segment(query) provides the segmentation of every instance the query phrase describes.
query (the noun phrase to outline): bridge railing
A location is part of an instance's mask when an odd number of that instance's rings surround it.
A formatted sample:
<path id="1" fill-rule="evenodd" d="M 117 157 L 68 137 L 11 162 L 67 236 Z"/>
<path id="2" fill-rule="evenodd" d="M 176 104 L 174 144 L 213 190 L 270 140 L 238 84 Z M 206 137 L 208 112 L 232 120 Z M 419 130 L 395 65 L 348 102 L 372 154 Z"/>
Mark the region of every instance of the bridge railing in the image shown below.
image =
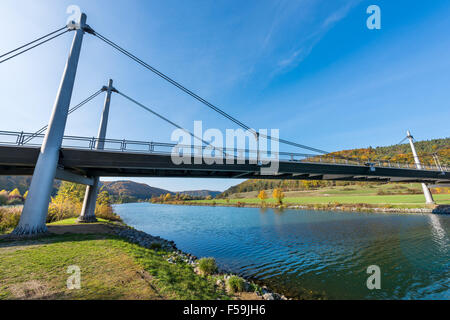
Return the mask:
<path id="1" fill-rule="evenodd" d="M 110 139 L 100 139 L 93 137 L 69 136 L 64 136 L 62 145 L 66 148 L 86 149 L 94 150 L 99 142 L 103 142 L 103 150 L 110 151 L 133 152 L 171 155 L 177 146 L 184 155 L 207 155 L 212 157 L 223 156 L 227 159 L 240 160 L 262 160 L 260 161 L 277 159 L 281 161 L 287 161 L 307 163 L 315 163 L 349 165 L 379 167 L 416 169 L 416 165 L 412 163 L 406 163 L 394 162 L 387 160 L 372 160 L 353 158 L 343 158 L 338 156 L 309 154 L 282 151 L 272 155 L 253 150 L 235 148 L 231 149 L 227 148 L 218 148 L 214 149 L 210 146 L 200 145 L 182 145 L 171 143 L 162 143 L 162 142 Z M 37 147 L 42 145 L 45 135 L 24 132 L 0 131 L 0 145 L 34 146 Z M 450 172 L 450 167 L 446 165 L 439 166 L 429 165 L 422 165 L 422 170 L 441 171 Z"/>

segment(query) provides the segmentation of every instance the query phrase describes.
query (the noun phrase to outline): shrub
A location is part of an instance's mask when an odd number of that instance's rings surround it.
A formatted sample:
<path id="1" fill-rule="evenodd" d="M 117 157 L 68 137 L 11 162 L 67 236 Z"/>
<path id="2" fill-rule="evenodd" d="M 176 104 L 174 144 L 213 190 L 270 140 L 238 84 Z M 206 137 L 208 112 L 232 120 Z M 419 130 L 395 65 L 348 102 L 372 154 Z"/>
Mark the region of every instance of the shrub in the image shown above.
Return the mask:
<path id="1" fill-rule="evenodd" d="M 95 213 L 96 217 L 105 219 L 111 221 L 122 221 L 120 216 L 116 214 L 110 204 L 97 204 Z"/>
<path id="2" fill-rule="evenodd" d="M 214 274 L 217 270 L 218 269 L 214 258 L 203 258 L 198 261 L 198 267 L 201 273 L 205 275 L 209 275 Z"/>
<path id="3" fill-rule="evenodd" d="M 19 190 L 17 189 L 19 188 L 16 188 L 8 194 L 10 195 L 8 196 L 13 197 L 21 197 L 21 194 Z"/>
<path id="4" fill-rule="evenodd" d="M 231 276 L 227 281 L 227 287 L 228 291 L 233 293 L 246 291 L 245 290 L 245 283 L 243 279 L 239 277 L 235 276 Z"/>
<path id="5" fill-rule="evenodd" d="M 22 198 L 16 197 L 9 197 L 8 202 L 7 200 L 7 205 L 14 206 L 23 204 L 23 202 Z"/>
<path id="6" fill-rule="evenodd" d="M 14 208 L 0 208 L 0 232 L 3 232 L 9 229 L 15 228 L 19 222 L 22 208 L 16 208 L 18 207 Z"/>
<path id="7" fill-rule="evenodd" d="M 72 218 L 79 216 L 81 209 L 81 204 L 68 201 L 62 202 L 57 202 L 53 199 L 49 206 L 46 222 L 50 223 L 65 219 Z"/>
<path id="8" fill-rule="evenodd" d="M 152 242 L 150 245 L 150 249 L 157 251 L 161 249 L 162 247 L 161 243 L 157 242 Z"/>
<path id="9" fill-rule="evenodd" d="M 4 190 L 0 191 L 0 205 L 5 205 L 7 203 L 8 199 L 8 192 Z"/>

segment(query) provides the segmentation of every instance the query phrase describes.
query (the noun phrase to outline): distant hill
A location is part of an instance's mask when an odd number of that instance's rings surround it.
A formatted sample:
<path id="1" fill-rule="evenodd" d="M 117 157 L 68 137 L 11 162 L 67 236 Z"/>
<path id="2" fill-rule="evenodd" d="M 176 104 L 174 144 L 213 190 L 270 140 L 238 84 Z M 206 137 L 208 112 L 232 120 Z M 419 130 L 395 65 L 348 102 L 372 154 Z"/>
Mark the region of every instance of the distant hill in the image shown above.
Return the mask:
<path id="1" fill-rule="evenodd" d="M 0 190 L 4 190 L 11 191 L 16 188 L 18 188 L 21 194 L 23 195 L 28 189 L 31 182 L 31 176 L 0 176 Z M 54 183 L 52 193 L 53 197 L 56 193 L 59 187 L 60 183 L 60 181 L 55 180 Z"/>
<path id="2" fill-rule="evenodd" d="M 178 192 L 181 194 L 185 194 L 194 197 L 205 197 L 209 196 L 213 197 L 213 198 L 222 193 L 219 191 L 201 190 L 191 190 L 193 191 L 188 191 Z"/>
<path id="3" fill-rule="evenodd" d="M 314 188 L 319 188 L 323 186 L 346 184 L 355 184 L 351 182 L 317 181 L 285 180 L 267 180 L 251 179 L 243 182 L 235 186 L 231 187 L 218 196 L 221 198 L 228 197 L 240 193 L 264 190 L 268 190 L 276 188 L 281 188 L 285 190 L 306 190 Z M 386 160 L 412 163 L 414 162 L 411 150 L 409 144 L 402 144 L 398 145 L 372 148 L 373 147 L 339 151 L 332 153 L 326 156 L 358 157 L 357 158 L 376 160 Z M 419 157 L 422 163 L 429 164 L 434 164 L 434 160 L 430 154 L 436 153 L 442 165 L 450 165 L 450 138 L 445 138 L 441 139 L 437 139 L 415 142 L 415 146 Z"/>
<path id="4" fill-rule="evenodd" d="M 167 190 L 153 187 L 143 183 L 139 183 L 132 181 L 122 181 L 102 182 L 104 189 L 111 195 L 115 198 L 121 198 L 127 202 L 135 200 L 144 200 L 152 198 L 154 196 L 159 196 L 162 194 L 173 193 Z"/>
<path id="5" fill-rule="evenodd" d="M 177 193 L 163 189 L 150 186 L 144 183 L 139 183 L 127 180 L 121 181 L 101 182 L 101 186 L 111 195 L 116 202 L 132 202 L 140 200 L 145 200 L 160 196 L 160 195 L 169 193 L 173 195 Z M 22 195 L 27 191 L 31 182 L 31 176 L 0 176 L 0 190 L 4 190 L 11 191 L 17 187 Z M 190 190 L 192 191 L 177 192 L 180 194 L 185 194 L 197 198 L 204 198 L 210 195 L 214 197 L 222 192 L 218 191 L 202 190 Z M 56 195 L 58 189 L 61 181 L 55 180 L 52 195 Z"/>

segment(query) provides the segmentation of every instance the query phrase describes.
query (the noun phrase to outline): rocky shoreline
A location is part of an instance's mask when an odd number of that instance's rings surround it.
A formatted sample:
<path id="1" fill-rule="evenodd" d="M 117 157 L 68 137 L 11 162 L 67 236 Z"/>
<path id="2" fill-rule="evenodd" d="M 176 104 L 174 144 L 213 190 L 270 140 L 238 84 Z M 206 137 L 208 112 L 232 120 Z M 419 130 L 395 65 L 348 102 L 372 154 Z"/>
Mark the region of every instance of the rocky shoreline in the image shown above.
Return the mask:
<path id="1" fill-rule="evenodd" d="M 153 236 L 142 231 L 137 230 L 127 225 L 115 225 L 112 229 L 114 234 L 118 236 L 126 239 L 131 242 L 150 249 L 161 249 L 172 252 L 167 260 L 170 263 L 186 263 L 193 267 L 195 272 L 199 273 L 197 268 L 199 259 L 191 254 L 183 252 L 176 247 L 174 241 L 170 241 L 157 236 Z M 233 276 L 237 276 L 243 279 L 246 290 L 252 287 L 256 287 L 260 289 L 254 292 L 260 299 L 269 300 L 290 300 L 283 295 L 272 291 L 265 286 L 260 287 L 251 281 L 240 276 L 228 273 L 220 269 L 217 274 L 221 277 L 216 281 L 216 285 L 225 290 L 226 283 L 229 278 Z"/>
<path id="2" fill-rule="evenodd" d="M 326 207 L 327 208 L 317 208 L 308 206 L 300 205 L 290 205 L 285 208 L 290 209 L 325 210 L 349 211 L 368 212 L 393 213 L 410 213 L 433 214 L 450 214 L 450 206 L 442 206 L 435 208 L 390 208 L 368 207 L 362 207 L 342 206 L 338 206 L 330 208 Z"/>
<path id="3" fill-rule="evenodd" d="M 221 203 L 209 204 L 211 203 L 185 202 L 184 203 L 178 202 L 161 203 L 163 204 L 176 205 L 201 206 L 209 206 L 232 207 L 255 208 L 289 209 L 306 210 L 319 210 L 341 211 L 364 212 L 394 213 L 408 213 L 431 214 L 450 214 L 450 205 L 442 205 L 426 208 L 400 208 L 380 207 L 376 207 L 369 204 L 319 204 L 297 205 L 293 204 L 273 205 L 262 206 L 262 205 L 255 203 L 239 203 L 235 204 Z"/>

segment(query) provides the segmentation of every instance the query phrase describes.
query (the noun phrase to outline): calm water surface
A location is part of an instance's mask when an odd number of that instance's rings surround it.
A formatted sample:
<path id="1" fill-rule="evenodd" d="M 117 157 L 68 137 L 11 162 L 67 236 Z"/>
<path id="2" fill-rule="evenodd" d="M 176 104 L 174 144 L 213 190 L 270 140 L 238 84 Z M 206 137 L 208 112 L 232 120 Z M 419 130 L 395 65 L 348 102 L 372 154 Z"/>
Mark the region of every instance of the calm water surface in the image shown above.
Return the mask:
<path id="1" fill-rule="evenodd" d="M 292 297 L 305 296 L 305 290 L 311 290 L 332 299 L 450 299 L 450 216 L 338 212 L 326 211 L 290 210 L 278 211 L 271 209 L 219 207 L 178 206 L 142 203 L 117 205 L 115 209 L 127 224 L 144 231 L 174 241 L 179 249 L 201 257 L 212 256 L 216 259 L 220 267 L 264 283 L 275 290 Z M 371 265 L 378 265 L 381 269 L 381 290 L 367 290 L 367 267 Z"/>

